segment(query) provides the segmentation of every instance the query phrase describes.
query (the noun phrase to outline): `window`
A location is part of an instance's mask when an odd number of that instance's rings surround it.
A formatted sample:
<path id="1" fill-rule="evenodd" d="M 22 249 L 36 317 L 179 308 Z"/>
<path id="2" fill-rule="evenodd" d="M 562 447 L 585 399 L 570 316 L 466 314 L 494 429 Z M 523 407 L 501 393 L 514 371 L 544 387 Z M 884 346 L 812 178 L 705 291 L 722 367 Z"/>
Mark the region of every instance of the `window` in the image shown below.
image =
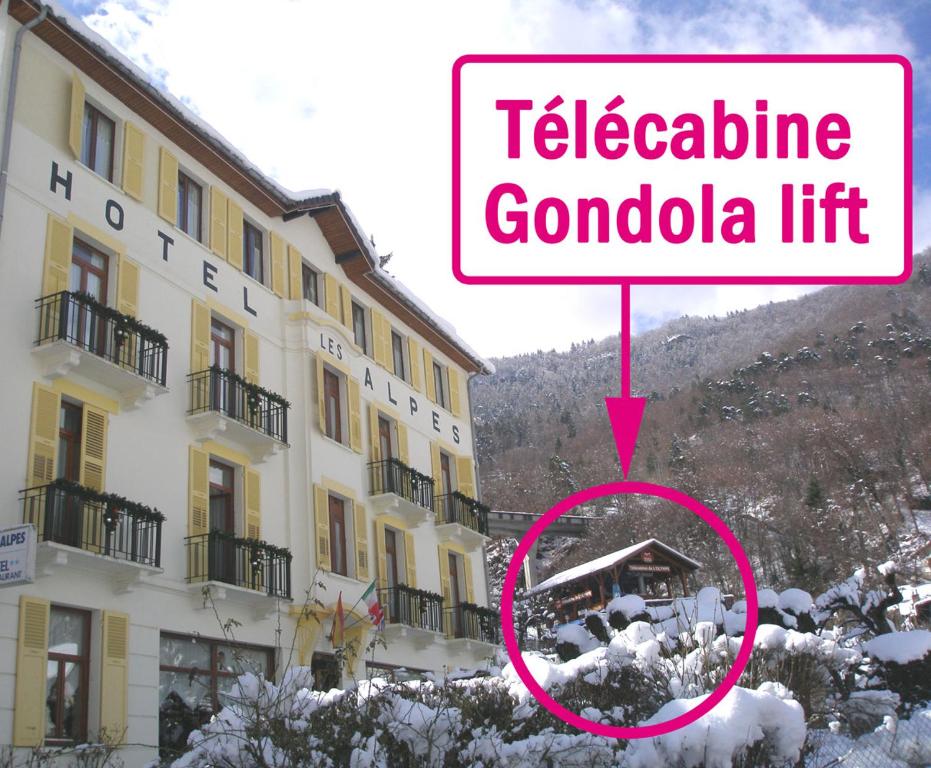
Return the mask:
<path id="1" fill-rule="evenodd" d="M 90 616 L 88 612 L 56 606 L 51 606 L 49 620 L 49 640 L 46 685 L 46 719 L 45 738 L 51 741 L 81 742 L 86 739 L 87 725 Z"/>
<path id="2" fill-rule="evenodd" d="M 394 458 L 392 434 L 392 425 L 390 421 L 383 416 L 379 414 L 378 419 L 378 435 L 381 460 L 385 461 Z"/>
<path id="3" fill-rule="evenodd" d="M 324 385 L 325 431 L 327 436 L 341 443 L 343 442 L 342 414 L 339 377 L 329 369 L 324 369 L 323 375 Z"/>
<path id="4" fill-rule="evenodd" d="M 96 173 L 109 181 L 113 182 L 115 127 L 114 121 L 90 104 L 85 102 L 83 125 L 81 156 L 81 162 Z"/>
<path id="5" fill-rule="evenodd" d="M 311 670 L 313 678 L 313 690 L 325 692 L 335 688 L 341 688 L 341 677 L 339 667 L 335 656 L 331 654 L 314 653 L 311 660 Z"/>
<path id="6" fill-rule="evenodd" d="M 74 482 L 78 482 L 80 474 L 80 459 L 82 424 L 83 411 L 81 406 L 62 400 L 61 404 L 57 469 L 56 476 Z"/>
<path id="7" fill-rule="evenodd" d="M 328 501 L 329 526 L 330 530 L 330 546 L 331 572 L 340 574 L 348 577 L 349 573 L 347 560 L 346 533 L 346 501 L 330 494 Z"/>
<path id="8" fill-rule="evenodd" d="M 234 488 L 235 472 L 233 467 L 224 463 L 211 459 L 209 466 L 209 525 L 211 531 L 220 531 L 228 533 L 235 533 L 235 525 Z"/>
<path id="9" fill-rule="evenodd" d="M 454 490 L 453 479 L 451 468 L 452 461 L 449 455 L 441 450 L 440 455 L 441 479 L 441 495 L 448 495 Z"/>
<path id="10" fill-rule="evenodd" d="M 302 265 L 302 285 L 303 299 L 309 301 L 315 305 L 319 305 L 318 283 L 318 273 L 306 263 Z"/>
<path id="11" fill-rule="evenodd" d="M 401 335 L 392 330 L 391 335 L 392 351 L 394 374 L 403 380 L 406 380 L 404 359 L 404 341 Z"/>
<path id="12" fill-rule="evenodd" d="M 433 373 L 437 404 L 444 408 L 449 408 L 447 390 L 445 384 L 446 379 L 443 366 L 435 362 L 433 364 Z"/>
<path id="13" fill-rule="evenodd" d="M 200 185 L 184 173 L 179 171 L 178 188 L 178 199 L 177 226 L 189 235 L 199 241 L 202 241 L 202 189 Z"/>
<path id="14" fill-rule="evenodd" d="M 367 343 L 366 324 L 365 309 L 360 305 L 353 301 L 352 304 L 352 319 L 354 338 L 355 343 L 362 349 L 365 354 L 369 353 Z"/>
<path id="15" fill-rule="evenodd" d="M 185 749 L 188 734 L 208 721 L 221 707 L 223 695 L 230 691 L 239 674 L 250 672 L 271 679 L 274 673 L 273 653 L 270 649 L 185 636 L 162 634 L 160 639 L 159 712 L 159 746 L 163 756 L 176 755 Z"/>
<path id="16" fill-rule="evenodd" d="M 264 284 L 263 237 L 262 231 L 247 221 L 243 221 L 243 271 L 259 282 Z"/>
<path id="17" fill-rule="evenodd" d="M 417 681 L 430 679 L 427 671 L 408 667 L 404 667 L 381 662 L 366 661 L 366 668 L 370 678 L 381 677 L 396 682 Z"/>
<path id="18" fill-rule="evenodd" d="M 211 318 L 211 333 L 210 364 L 225 370 L 235 371 L 235 329 L 215 318 Z"/>
<path id="19" fill-rule="evenodd" d="M 452 622 L 453 637 L 460 637 L 463 633 L 463 619 L 460 608 L 463 594 L 462 583 L 464 568 L 461 555 L 449 551 L 447 554 L 448 558 L 450 592 L 450 603 Z"/>
<path id="20" fill-rule="evenodd" d="M 69 281 L 69 291 L 86 294 L 102 305 L 107 305 L 108 285 L 108 255 L 76 238 L 73 242 Z M 107 328 L 100 315 L 83 301 L 77 301 L 67 317 L 68 327 L 67 331 L 69 340 L 94 354 L 103 355 L 107 347 Z"/>
<path id="21" fill-rule="evenodd" d="M 72 258 L 69 282 L 69 289 L 73 292 L 78 292 L 87 294 L 101 304 L 106 305 L 107 297 L 108 258 L 106 254 L 75 237 L 72 250 Z"/>

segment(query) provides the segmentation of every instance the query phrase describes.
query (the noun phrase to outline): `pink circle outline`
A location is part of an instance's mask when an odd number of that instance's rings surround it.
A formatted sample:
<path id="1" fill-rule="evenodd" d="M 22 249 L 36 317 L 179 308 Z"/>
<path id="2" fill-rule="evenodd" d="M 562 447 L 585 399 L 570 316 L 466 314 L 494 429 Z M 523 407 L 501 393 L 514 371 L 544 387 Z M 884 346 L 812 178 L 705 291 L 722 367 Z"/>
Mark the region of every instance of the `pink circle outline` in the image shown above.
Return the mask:
<path id="1" fill-rule="evenodd" d="M 599 736 L 628 739 L 658 737 L 694 722 L 714 708 L 737 683 L 749 660 L 758 623 L 758 602 L 756 585 L 751 566 L 738 540 L 724 522 L 709 509 L 696 500 L 677 490 L 656 484 L 636 481 L 618 481 L 584 489 L 560 501 L 543 515 L 521 539 L 507 569 L 501 597 L 501 617 L 504 640 L 508 654 L 521 680 L 534 696 L 549 712 L 570 725 Z M 736 560 L 743 584 L 747 606 L 745 631 L 735 662 L 719 686 L 701 703 L 689 711 L 669 720 L 651 725 L 628 727 L 596 723 L 566 709 L 549 696 L 532 675 L 524 662 L 516 638 L 513 619 L 513 595 L 523 562 L 535 540 L 563 513 L 587 501 L 613 494 L 641 494 L 667 499 L 693 512 L 713 529 L 723 540 Z"/>

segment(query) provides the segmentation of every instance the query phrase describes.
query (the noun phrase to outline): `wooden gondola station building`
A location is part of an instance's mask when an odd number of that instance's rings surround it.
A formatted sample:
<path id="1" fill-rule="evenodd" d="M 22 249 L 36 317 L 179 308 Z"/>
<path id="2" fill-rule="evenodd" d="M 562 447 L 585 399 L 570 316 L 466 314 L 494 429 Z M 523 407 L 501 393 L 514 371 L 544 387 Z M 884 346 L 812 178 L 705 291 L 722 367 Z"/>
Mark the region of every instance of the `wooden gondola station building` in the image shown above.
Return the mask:
<path id="1" fill-rule="evenodd" d="M 638 595 L 648 601 L 667 602 L 678 596 L 689 597 L 689 577 L 702 566 L 698 562 L 656 539 L 649 539 L 553 575 L 526 592 L 526 597 L 545 595 L 549 598 L 558 623 L 566 623 L 577 620 L 585 611 L 603 610 L 613 598 L 628 594 Z"/>
<path id="2" fill-rule="evenodd" d="M 5 165 L 0 176 L 0 313 L 3 372 L 0 530 L 27 530 L 34 538 L 34 567 L 25 579 L 0 579 L 0 746 L 72 745 L 103 737 L 118 744 L 125 765 L 141 765 L 184 744 L 188 732 L 215 713 L 243 668 L 278 679 L 288 663 L 312 667 L 316 685 L 327 690 L 384 670 L 414 674 L 480 666 L 499 644 L 499 617 L 488 605 L 485 555 L 487 520 L 474 461 L 469 379 L 492 368 L 421 301 L 380 267 L 377 252 L 337 192 L 291 193 L 253 167 L 244 156 L 80 22 L 35 0 L 9 0 L 0 5 Z M 340 665 L 330 638 L 337 601 L 345 608 L 346 663 Z M 368 620 L 364 595 L 373 581 L 386 619 L 380 631 Z M 236 624 L 225 636 L 212 608 Z M 362 655 L 377 630 L 386 642 Z"/>

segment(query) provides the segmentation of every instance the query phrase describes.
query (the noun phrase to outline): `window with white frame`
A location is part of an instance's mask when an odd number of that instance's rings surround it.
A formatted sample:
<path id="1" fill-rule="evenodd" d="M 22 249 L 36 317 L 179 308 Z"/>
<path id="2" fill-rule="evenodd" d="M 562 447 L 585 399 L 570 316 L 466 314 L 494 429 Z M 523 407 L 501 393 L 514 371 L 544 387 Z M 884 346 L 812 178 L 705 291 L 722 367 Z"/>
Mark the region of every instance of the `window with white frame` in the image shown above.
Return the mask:
<path id="1" fill-rule="evenodd" d="M 319 306 L 320 304 L 320 273 L 307 263 L 302 263 L 302 295 L 303 299 Z"/>
<path id="2" fill-rule="evenodd" d="M 243 223 L 243 271 L 258 282 L 265 285 L 265 263 L 264 232 L 257 226 L 244 218 Z"/>
<path id="3" fill-rule="evenodd" d="M 368 314 L 365 308 L 356 301 L 352 301 L 352 324 L 355 343 L 365 354 L 370 356 L 371 352 L 369 341 L 370 335 L 368 331 Z"/>
<path id="4" fill-rule="evenodd" d="M 183 170 L 179 170 L 178 174 L 177 227 L 199 242 L 203 242 L 204 186 Z"/>
<path id="5" fill-rule="evenodd" d="M 442 365 L 434 360 L 432 373 L 433 377 L 436 396 L 436 403 L 445 409 L 449 409 L 448 375 L 446 367 Z"/>
<path id="6" fill-rule="evenodd" d="M 116 121 L 94 105 L 86 101 L 84 107 L 81 153 L 81 162 L 93 171 L 110 182 L 114 181 L 115 156 L 116 144 Z"/>

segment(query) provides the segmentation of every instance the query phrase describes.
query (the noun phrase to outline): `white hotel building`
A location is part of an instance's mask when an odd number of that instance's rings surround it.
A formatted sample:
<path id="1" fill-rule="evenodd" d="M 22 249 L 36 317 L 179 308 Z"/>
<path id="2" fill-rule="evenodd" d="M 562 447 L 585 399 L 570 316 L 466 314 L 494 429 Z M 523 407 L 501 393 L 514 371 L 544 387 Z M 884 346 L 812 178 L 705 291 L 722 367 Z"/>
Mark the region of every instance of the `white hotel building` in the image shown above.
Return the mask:
<path id="1" fill-rule="evenodd" d="M 0 529 L 30 522 L 38 534 L 35 581 L 0 589 L 0 746 L 67 745 L 105 736 L 120 743 L 126 765 L 142 765 L 214 712 L 242 664 L 276 677 L 289 664 L 312 666 L 319 686 L 345 685 L 374 668 L 431 671 L 478 666 L 495 651 L 499 621 L 488 605 L 484 554 L 487 520 L 475 473 L 468 379 L 490 367 L 379 266 L 377 254 L 336 192 L 299 197 L 279 187 L 81 24 L 33 0 L 2 2 L 2 92 L 10 164 L 2 169 L 0 255 L 3 460 L 0 464 Z M 388 617 L 381 644 L 363 654 L 374 634 L 359 597 L 375 579 Z M 339 673 L 329 635 L 338 596 L 346 608 L 346 639 L 354 648 Z M 222 621 L 234 620 L 233 639 L 225 638 L 213 606 Z"/>

